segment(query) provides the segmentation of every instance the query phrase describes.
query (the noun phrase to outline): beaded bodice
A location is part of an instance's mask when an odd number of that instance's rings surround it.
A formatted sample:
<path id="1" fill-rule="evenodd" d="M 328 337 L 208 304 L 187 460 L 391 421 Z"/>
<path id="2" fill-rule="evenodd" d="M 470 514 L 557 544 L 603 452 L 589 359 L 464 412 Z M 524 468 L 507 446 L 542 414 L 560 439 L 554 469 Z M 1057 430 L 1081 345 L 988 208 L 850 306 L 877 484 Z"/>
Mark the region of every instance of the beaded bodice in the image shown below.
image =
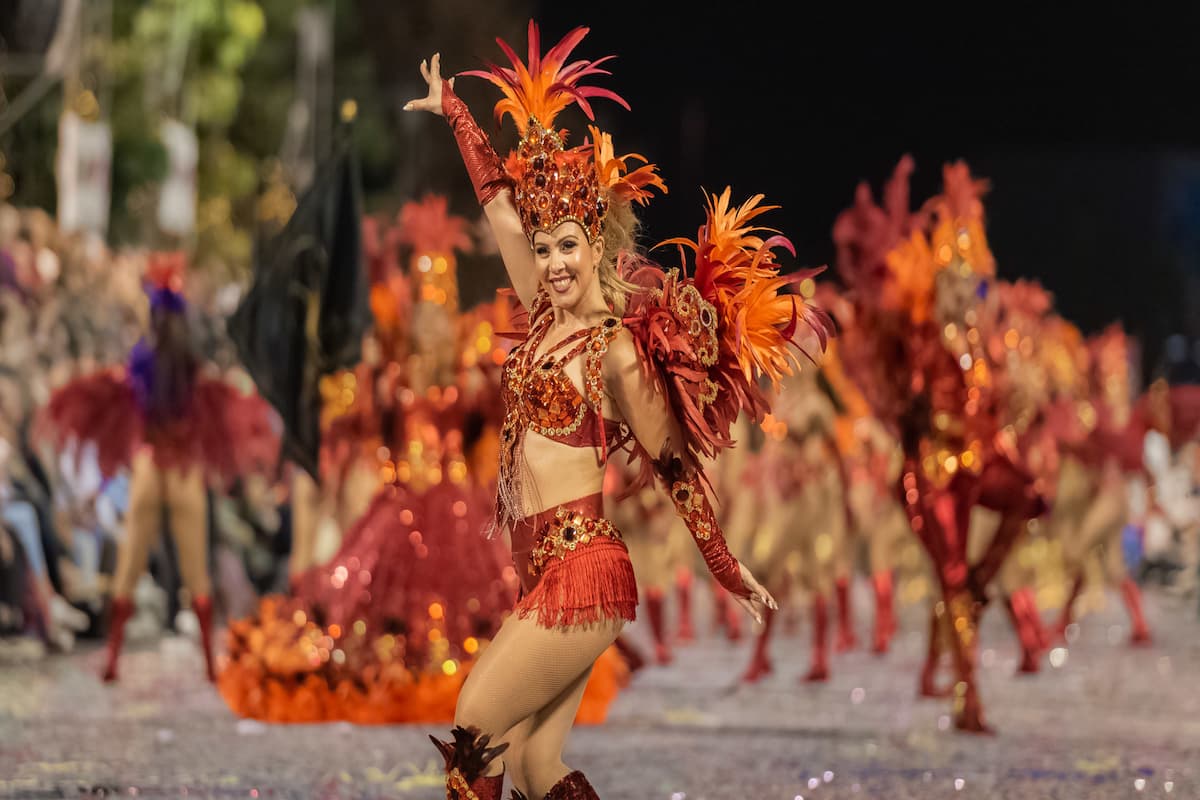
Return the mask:
<path id="1" fill-rule="evenodd" d="M 594 447 L 599 449 L 603 460 L 628 437 L 621 424 L 603 418 L 603 358 L 622 323 L 612 316 L 599 325 L 573 333 L 541 354 L 537 352 L 553 322 L 553 316 L 548 311 L 536 317 L 528 338 L 509 353 L 503 367 L 501 390 L 504 406 L 498 493 L 499 522 L 515 522 L 526 515 L 520 507 L 519 468 L 526 432 L 533 431 L 553 441 L 572 447 Z M 566 373 L 565 366 L 577 358 L 583 358 L 583 393 Z"/>

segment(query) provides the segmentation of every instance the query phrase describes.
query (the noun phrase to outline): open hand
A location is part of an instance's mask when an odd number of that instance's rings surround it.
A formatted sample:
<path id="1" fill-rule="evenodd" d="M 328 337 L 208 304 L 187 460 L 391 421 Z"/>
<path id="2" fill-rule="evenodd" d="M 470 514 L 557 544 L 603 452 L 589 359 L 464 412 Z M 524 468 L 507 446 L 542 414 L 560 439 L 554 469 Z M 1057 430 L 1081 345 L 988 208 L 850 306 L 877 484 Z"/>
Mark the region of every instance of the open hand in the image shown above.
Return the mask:
<path id="1" fill-rule="evenodd" d="M 774 610 L 778 610 L 778 604 L 772 596 L 756 579 L 743 562 L 739 566 L 743 585 L 750 595 L 744 597 L 735 595 L 734 599 L 761 625 L 763 621 L 763 615 L 760 608 Z"/>
<path id="2" fill-rule="evenodd" d="M 413 99 L 404 104 L 403 110 L 408 111 L 423 110 L 442 116 L 442 78 L 440 72 L 440 54 L 436 53 L 428 61 L 422 60 L 420 67 L 421 74 L 428 84 L 429 90 L 427 97 Z M 454 80 L 452 77 L 447 83 L 453 89 Z"/>

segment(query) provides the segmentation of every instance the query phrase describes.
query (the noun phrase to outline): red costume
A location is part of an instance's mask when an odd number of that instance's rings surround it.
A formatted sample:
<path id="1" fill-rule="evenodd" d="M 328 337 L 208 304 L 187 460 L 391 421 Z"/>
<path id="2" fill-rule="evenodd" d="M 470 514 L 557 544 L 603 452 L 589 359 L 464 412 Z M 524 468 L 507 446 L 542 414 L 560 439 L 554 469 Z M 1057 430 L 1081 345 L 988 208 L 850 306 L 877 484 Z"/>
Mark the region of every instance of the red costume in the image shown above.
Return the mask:
<path id="1" fill-rule="evenodd" d="M 54 392 L 38 424 L 42 435 L 60 447 L 69 440 L 94 443 L 100 473 L 108 479 L 121 469 L 132 469 L 137 452 L 149 451 L 155 475 L 133 470 L 135 484 L 114 580 L 104 681 L 115 681 L 125 625 L 133 614 L 132 586 L 145 567 L 145 553 L 159 533 L 158 519 L 164 509 L 187 508 L 185 530 L 171 529 L 177 544 L 186 540 L 190 556 L 181 551 L 183 577 L 193 576 L 191 605 L 198 618 L 208 679 L 215 680 L 212 640 L 212 607 L 205 564 L 205 538 L 203 478 L 226 487 L 236 476 L 273 469 L 278 457 L 279 439 L 274 412 L 261 396 L 241 392 L 223 380 L 205 376 L 188 339 L 183 290 L 183 254 L 152 254 L 147 270 L 152 336 L 135 345 L 126 367 L 116 367 L 74 380 Z M 137 480 L 164 486 L 164 473 L 178 480 L 177 499 L 164 498 L 165 490 L 136 485 Z M 188 481 L 197 468 L 203 479 Z"/>
<path id="2" fill-rule="evenodd" d="M 960 163 L 944 169 L 945 190 L 914 215 L 908 211 L 907 177 L 913 166 L 906 158 L 887 187 L 884 208 L 875 206 L 866 187 L 860 187 L 855 207 L 840 216 L 833 232 L 839 247 L 839 271 L 852 289 L 854 325 L 843 337 L 843 359 L 879 417 L 895 428 L 906 458 L 898 491 L 913 529 L 933 561 L 942 594 L 931 619 L 930 654 L 922 680 L 922 689 L 929 692 L 943 627 L 948 631 L 958 682 L 955 706 L 955 727 L 970 731 L 986 731 L 975 675 L 979 616 L 987 599 L 985 591 L 1030 518 L 1046 511 L 1032 476 L 1020 463 L 1011 434 L 998 424 L 995 367 L 985 354 L 980 304 L 994 274 L 994 264 L 984 236 L 980 185 Z M 1003 521 L 982 557 L 972 564 L 967 559 L 967 531 L 971 508 L 976 504 L 1003 512 Z"/>
<path id="3" fill-rule="evenodd" d="M 636 290 L 609 297 L 611 315 L 540 355 L 537 350 L 556 315 L 544 287 L 528 297 L 529 333 L 506 360 L 497 522 L 510 533 L 523 593 L 516 613 L 562 633 L 564 643 L 587 629 L 634 618 L 637 592 L 628 552 L 615 526 L 604 517 L 600 495 L 604 462 L 623 443 L 641 467 L 635 487 L 659 478 L 714 576 L 731 594 L 749 596 L 738 562 L 729 551 L 708 498 L 700 462 L 730 444 L 730 426 L 742 410 L 758 420 L 769 409 L 759 376 L 774 379 L 799 365 L 789 346 L 822 348 L 827 334 L 826 317 L 783 288 L 811 273 L 780 276 L 774 250 L 791 245 L 782 236 L 765 236 L 752 220 L 769 209 L 755 196 L 740 207 L 731 206 L 729 190 L 712 198 L 698 238 L 667 241 L 695 254 L 690 273 L 663 269 L 626 250 L 617 255 L 617 273 Z M 592 244 L 603 234 L 612 208 L 649 200 L 651 187 L 666 190 L 651 164 L 629 169 L 636 156 L 615 157 L 610 137 L 591 126 L 589 143 L 570 149 L 553 123 L 557 112 L 575 102 L 590 117 L 589 97 L 605 97 L 625 103 L 611 91 L 583 84 L 583 78 L 605 73 L 596 62 L 566 60 L 588 30 L 578 27 L 542 56 L 536 27 L 530 23 L 528 64 L 501 42 L 514 67 L 471 73 L 493 82 L 506 96 L 496 106 L 497 115 L 512 114 L 522 140 L 504 163 L 447 82 L 440 85 L 442 113 L 451 126 L 481 204 L 490 212 L 499 197 L 498 215 L 514 211 L 528 240 L 574 222 Z M 486 766 L 504 747 L 490 749 L 490 732 L 457 728 L 452 742 L 436 742 L 446 761 L 448 799 L 498 798 L 503 776 L 485 776 Z M 570 449 L 592 448 L 598 461 L 576 475 L 540 475 L 528 453 L 532 444 L 565 459 Z M 549 789 L 547 799 L 596 797 L 582 773 L 571 772 Z M 608 403 L 625 417 L 621 426 L 604 417 Z M 550 491 L 566 499 L 548 504 L 539 498 Z M 489 680 L 509 686 L 510 681 L 494 669 Z M 491 704 L 485 710 L 499 718 L 505 711 Z M 514 729 L 523 717 L 501 723 Z"/>
<path id="4" fill-rule="evenodd" d="M 208 376 L 198 362 L 168 363 L 154 343 L 142 339 L 131 353 L 128 365 L 102 370 L 72 381 L 54 392 L 39 422 L 40 432 L 60 448 L 72 439 L 94 444 L 99 468 L 105 479 L 130 466 L 135 452 L 144 447 L 151 450 L 158 468 L 186 471 L 198 464 L 207 475 L 226 483 L 253 470 L 272 468 L 278 456 L 279 439 L 271 407 L 257 394 L 244 392 L 222 379 Z M 180 252 L 151 254 L 146 277 L 153 313 L 183 317 L 187 308 L 183 296 L 183 256 Z"/>

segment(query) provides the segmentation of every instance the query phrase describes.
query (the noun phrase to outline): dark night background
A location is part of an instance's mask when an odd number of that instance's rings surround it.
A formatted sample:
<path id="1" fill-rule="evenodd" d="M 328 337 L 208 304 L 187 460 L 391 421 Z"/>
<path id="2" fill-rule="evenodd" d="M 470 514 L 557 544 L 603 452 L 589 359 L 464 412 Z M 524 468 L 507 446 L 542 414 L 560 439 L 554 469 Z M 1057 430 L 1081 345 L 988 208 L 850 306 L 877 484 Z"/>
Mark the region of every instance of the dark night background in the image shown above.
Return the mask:
<path id="1" fill-rule="evenodd" d="M 541 23 L 544 50 L 577 24 L 592 28 L 574 55 L 591 60 L 614 53 L 613 76 L 602 82 L 631 102 L 632 114 L 602 99 L 596 105 L 600 127 L 613 132 L 618 152 L 641 152 L 657 164 L 671 191 L 642 212 L 647 243 L 694 232 L 703 219 L 702 187 L 716 192 L 730 184 L 739 199 L 758 192 L 783 208 L 765 219 L 794 239 L 800 266 L 832 261 L 831 226 L 861 180 L 879 188 L 903 153 L 915 157 L 914 205 L 938 191 L 942 164 L 961 158 L 993 185 L 986 201 L 989 235 L 1001 278 L 1036 278 L 1054 293 L 1059 311 L 1089 334 L 1118 319 L 1143 344 L 1143 375 L 1196 381 L 1200 356 L 1200 17 L 1196 4 L 1070 3 L 847 4 L 799 3 L 538 2 L 529 0 L 312 0 L 337 11 L 335 102 L 352 96 L 374 116 L 370 148 L 364 148 L 364 178 L 369 210 L 386 212 L 427 191 L 449 194 L 455 213 L 479 214 L 452 140 L 437 119 L 401 112 L 401 104 L 426 90 L 416 68 L 420 59 L 440 50 L 448 74 L 503 58 L 492 38 L 502 36 L 525 54 L 525 23 L 531 15 Z M 260 0 L 277 34 L 248 67 L 247 100 L 228 138 L 237 145 L 269 153 L 279 148 L 280 132 L 265 128 L 265 109 L 293 90 L 292 0 Z M 459 263 L 464 302 L 487 298 L 502 279 L 493 257 L 475 256 Z M 457 89 L 488 130 L 496 91 L 482 81 L 463 79 Z M 26 149 L 49 153 L 42 138 L 54 135 L 53 108 L 42 128 L 26 125 Z M 35 174 L 18 186 L 53 183 L 14 148 L 9 169 Z M 559 119 L 581 139 L 583 114 L 572 108 Z M 0 0 L 0 10 L 50 8 L 27 0 Z M 515 142 L 511 124 L 493 136 L 502 152 Z"/>
<path id="2" fill-rule="evenodd" d="M 617 53 L 609 85 L 631 102 L 632 114 L 605 103 L 600 119 L 613 132 L 618 152 L 636 150 L 657 162 L 672 192 L 643 213 L 649 241 L 693 231 L 702 220 L 700 186 L 716 191 L 730 183 L 739 197 L 760 192 L 783 207 L 768 219 L 794 239 L 802 265 L 831 262 L 831 223 L 863 179 L 878 189 L 904 152 L 915 157 L 914 204 L 938 191 L 942 163 L 962 158 L 993 186 L 985 200 L 990 238 L 1001 278 L 1036 278 L 1054 293 L 1060 312 L 1091 333 L 1118 319 L 1143 342 L 1146 377 L 1162 372 L 1167 336 L 1184 334 L 1190 351 L 1200 336 L 1200 59 L 1195 12 L 1103 2 L 1062 8 L 1015 4 L 893 5 L 886 9 L 856 4 L 719 4 L 709 13 L 696 4 L 610 2 L 599 6 L 544 2 L 538 13 L 545 47 L 578 23 L 592 29 L 576 52 L 587 59 Z M 1194 378 L 1196 352 L 1187 352 L 1191 367 L 1173 367 L 1172 376 Z"/>

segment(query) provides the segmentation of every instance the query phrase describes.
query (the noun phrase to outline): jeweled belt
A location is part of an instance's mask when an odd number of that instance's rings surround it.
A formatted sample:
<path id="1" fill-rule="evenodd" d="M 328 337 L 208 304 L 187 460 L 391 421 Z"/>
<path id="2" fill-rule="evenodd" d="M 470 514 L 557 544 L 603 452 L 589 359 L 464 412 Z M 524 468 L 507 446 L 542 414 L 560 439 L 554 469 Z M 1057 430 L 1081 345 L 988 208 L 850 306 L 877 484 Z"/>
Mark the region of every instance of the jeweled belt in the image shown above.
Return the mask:
<path id="1" fill-rule="evenodd" d="M 530 574 L 541 575 L 551 558 L 565 559 L 567 554 L 601 539 L 607 539 L 619 542 L 623 541 L 620 533 L 610 520 L 589 515 L 565 506 L 559 506 L 549 521 L 545 522 L 538 532 L 537 541 L 530 555 Z"/>

